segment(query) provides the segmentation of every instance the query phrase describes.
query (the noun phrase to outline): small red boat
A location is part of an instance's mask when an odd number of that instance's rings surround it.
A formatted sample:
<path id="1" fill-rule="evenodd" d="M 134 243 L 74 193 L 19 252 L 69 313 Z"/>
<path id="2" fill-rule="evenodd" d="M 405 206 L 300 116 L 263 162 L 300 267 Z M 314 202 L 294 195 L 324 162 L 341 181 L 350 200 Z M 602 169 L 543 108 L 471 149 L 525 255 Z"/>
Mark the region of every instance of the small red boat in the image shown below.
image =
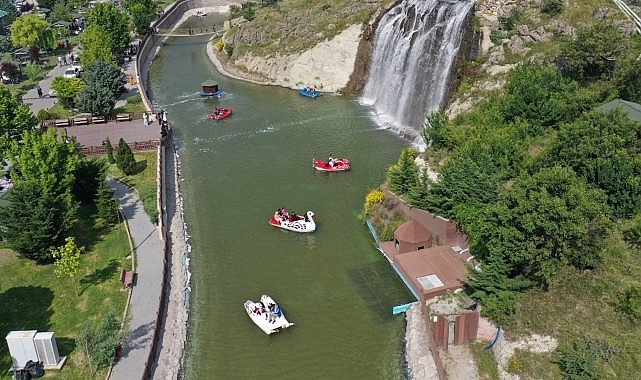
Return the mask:
<path id="1" fill-rule="evenodd" d="M 231 108 L 221 107 L 217 107 L 211 115 L 210 113 L 210 118 L 213 119 L 219 120 L 227 117 L 231 115 L 233 110 Z"/>
<path id="2" fill-rule="evenodd" d="M 338 158 L 331 160 L 313 159 L 313 166 L 316 170 L 323 171 L 346 171 L 351 169 L 351 165 L 349 160 L 345 158 Z"/>

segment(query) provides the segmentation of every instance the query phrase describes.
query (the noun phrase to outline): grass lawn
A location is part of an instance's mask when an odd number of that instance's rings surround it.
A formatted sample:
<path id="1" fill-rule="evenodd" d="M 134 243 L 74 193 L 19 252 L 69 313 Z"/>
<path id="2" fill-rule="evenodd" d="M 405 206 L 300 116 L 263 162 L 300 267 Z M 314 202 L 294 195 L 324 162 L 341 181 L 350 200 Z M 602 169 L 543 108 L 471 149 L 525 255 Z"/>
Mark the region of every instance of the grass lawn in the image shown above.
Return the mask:
<path id="1" fill-rule="evenodd" d="M 134 156 L 137 164 L 138 169 L 135 174 L 128 176 L 123 173 L 115 164 L 111 164 L 108 168 L 107 173 L 125 183 L 129 186 L 135 189 L 142 201 L 145 212 L 150 216 L 152 223 L 157 224 L 158 220 L 157 199 L 157 183 L 156 179 L 157 167 L 157 151 L 149 151 L 145 152 L 134 152 Z M 111 143 L 115 150 L 118 143 L 112 141 Z"/>
<path id="2" fill-rule="evenodd" d="M 119 275 L 120 268 L 131 269 L 130 247 L 123 223 L 113 227 L 100 227 L 96 222 L 94 205 L 80 208 L 77 224 L 72 232 L 78 245 L 86 247 L 82 257 L 81 271 L 75 280 L 67 277 L 57 278 L 54 273 L 54 265 L 37 265 L 30 260 L 21 258 L 4 244 L 0 246 L 0 335 L 5 336 L 12 330 L 54 331 L 60 356 L 67 356 L 67 361 L 62 371 L 46 370 L 47 378 L 76 380 L 92 378 L 105 378 L 106 369 L 92 377 L 83 357 L 75 348 L 75 335 L 85 319 L 98 319 L 113 307 L 120 316 L 124 309 L 127 293 L 121 290 Z M 114 164 L 109 167 L 109 173 L 135 188 L 143 201 L 144 208 L 157 219 L 156 202 L 156 151 L 134 153 L 139 169 L 135 175 L 125 176 Z M 0 380 L 11 379 L 11 358 L 6 344 L 0 344 Z"/>
<path id="3" fill-rule="evenodd" d="M 56 277 L 54 273 L 54 265 L 36 265 L 33 261 L 21 258 L 13 251 L 7 248 L 0 248 L 0 267 L 3 274 L 0 278 L 0 335 L 5 336 L 12 330 L 34 330 L 55 332 L 57 345 L 60 356 L 68 356 L 63 370 L 46 370 L 47 377 L 54 379 L 86 379 L 91 377 L 83 355 L 79 355 L 75 349 L 75 335 L 85 319 L 97 319 L 113 307 L 120 316 L 124 309 L 127 293 L 121 290 L 119 279 L 119 267 L 131 268 L 131 260 L 125 258 L 130 251 L 127 235 L 123 224 L 108 228 L 99 228 L 93 216 L 96 210 L 86 207 L 81 210 L 78 226 L 73 233 L 79 246 L 85 246 L 79 275 L 74 279 L 67 277 Z M 0 344 L 0 379 L 10 379 L 11 358 L 6 344 Z M 104 378 L 107 371 L 103 370 L 97 375 Z"/>

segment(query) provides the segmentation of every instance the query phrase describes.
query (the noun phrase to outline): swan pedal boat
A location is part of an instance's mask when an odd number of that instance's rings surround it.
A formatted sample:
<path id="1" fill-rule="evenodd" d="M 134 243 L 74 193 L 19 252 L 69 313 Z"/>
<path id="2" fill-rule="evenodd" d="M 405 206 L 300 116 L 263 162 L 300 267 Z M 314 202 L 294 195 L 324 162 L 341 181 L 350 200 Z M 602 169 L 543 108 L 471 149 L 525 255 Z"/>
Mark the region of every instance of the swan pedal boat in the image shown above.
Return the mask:
<path id="1" fill-rule="evenodd" d="M 322 93 L 313 89 L 314 88 L 306 87 L 298 90 L 301 95 L 313 98 L 315 98 L 321 95 L 322 95 Z"/>
<path id="2" fill-rule="evenodd" d="M 345 158 L 336 158 L 333 165 L 329 165 L 326 160 L 317 159 L 313 159 L 313 166 L 316 170 L 323 171 L 328 171 L 332 172 L 337 171 L 346 171 L 351 169 L 351 164 L 349 160 Z"/>
<path id="3" fill-rule="evenodd" d="M 269 295 L 262 295 L 259 302 L 255 302 L 251 300 L 246 300 L 243 304 L 248 315 L 255 324 L 268 335 L 282 331 L 281 330 L 295 325 L 295 323 L 289 322 L 284 315 L 283 311 L 275 301 Z"/>
<path id="4" fill-rule="evenodd" d="M 212 119 L 219 120 L 227 117 L 231 115 L 233 111 L 233 108 L 219 107 L 215 108 L 214 112 L 208 116 Z"/>
<path id="5" fill-rule="evenodd" d="M 269 221 L 270 225 L 291 231 L 305 233 L 314 232 L 316 227 L 315 220 L 315 214 L 311 211 L 307 211 L 306 216 L 296 215 L 296 219 L 291 219 L 291 213 L 289 218 L 281 217 L 277 212 L 273 215 Z"/>

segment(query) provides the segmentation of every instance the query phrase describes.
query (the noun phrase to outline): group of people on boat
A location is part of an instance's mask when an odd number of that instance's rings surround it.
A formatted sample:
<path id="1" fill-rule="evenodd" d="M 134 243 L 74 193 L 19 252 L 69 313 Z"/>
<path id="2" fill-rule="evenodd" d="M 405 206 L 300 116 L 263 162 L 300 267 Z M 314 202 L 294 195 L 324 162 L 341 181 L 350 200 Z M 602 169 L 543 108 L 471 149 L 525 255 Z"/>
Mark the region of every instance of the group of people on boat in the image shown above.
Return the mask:
<path id="1" fill-rule="evenodd" d="M 305 88 L 304 90 L 309 93 L 314 93 L 315 91 L 315 87 L 308 87 L 310 86 L 306 87 Z"/>
<path id="2" fill-rule="evenodd" d="M 332 154 L 330 154 L 328 159 L 325 161 L 325 165 L 331 167 L 332 167 L 336 164 L 336 160 L 334 159 Z"/>
<path id="3" fill-rule="evenodd" d="M 307 215 L 303 216 L 298 215 L 294 212 L 289 213 L 285 208 L 281 208 L 276 211 L 274 215 L 274 219 L 283 222 L 294 222 L 298 220 L 304 219 L 307 223 L 309 220 Z"/>
<path id="4" fill-rule="evenodd" d="M 278 315 L 274 309 L 276 305 L 272 303 L 265 305 L 262 300 L 258 303 L 254 303 L 254 307 L 251 312 L 259 316 L 266 313 L 265 319 L 268 319 L 268 322 L 272 323 L 276 321 Z"/>

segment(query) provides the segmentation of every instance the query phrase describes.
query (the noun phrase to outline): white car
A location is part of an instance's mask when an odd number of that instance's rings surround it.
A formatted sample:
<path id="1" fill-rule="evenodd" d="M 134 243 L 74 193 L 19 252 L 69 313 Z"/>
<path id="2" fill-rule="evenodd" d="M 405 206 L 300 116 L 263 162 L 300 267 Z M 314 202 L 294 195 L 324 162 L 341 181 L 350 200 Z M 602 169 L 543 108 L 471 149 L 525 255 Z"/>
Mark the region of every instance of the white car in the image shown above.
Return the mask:
<path id="1" fill-rule="evenodd" d="M 77 70 L 73 68 L 67 68 L 63 75 L 64 78 L 76 78 L 77 76 Z"/>

